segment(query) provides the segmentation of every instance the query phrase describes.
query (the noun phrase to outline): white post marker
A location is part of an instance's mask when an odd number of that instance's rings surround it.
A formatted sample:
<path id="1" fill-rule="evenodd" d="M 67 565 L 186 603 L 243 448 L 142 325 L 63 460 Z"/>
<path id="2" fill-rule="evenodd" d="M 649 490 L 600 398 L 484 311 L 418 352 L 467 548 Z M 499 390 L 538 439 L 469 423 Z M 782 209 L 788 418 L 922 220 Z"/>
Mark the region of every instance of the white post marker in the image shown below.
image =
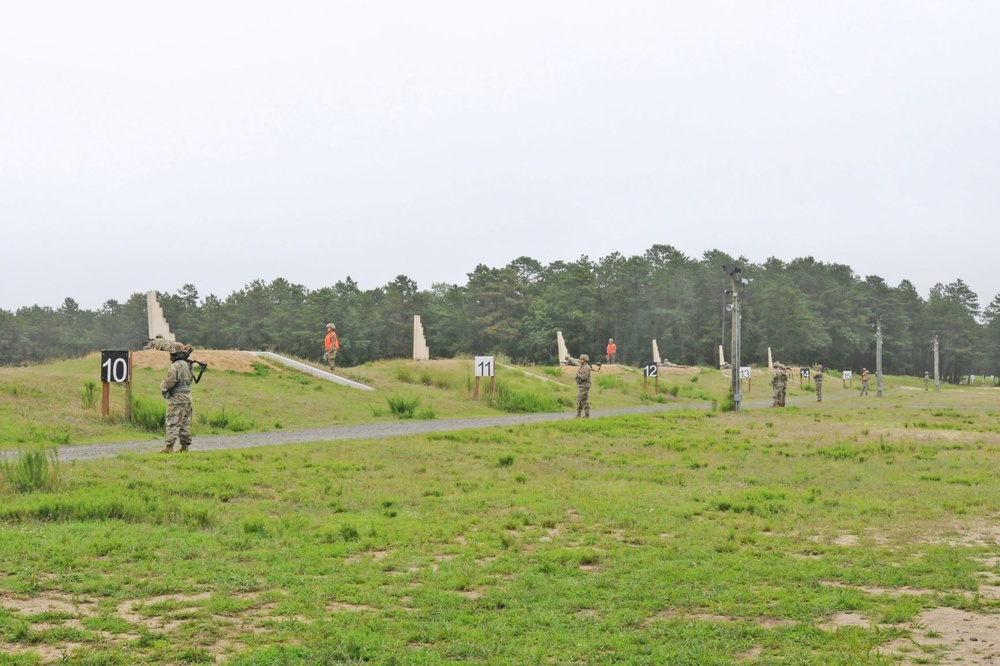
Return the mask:
<path id="1" fill-rule="evenodd" d="M 493 393 L 495 388 L 495 362 L 493 356 L 476 356 L 474 360 L 475 392 L 475 398 L 478 399 L 479 393 L 480 377 L 491 377 L 491 393 Z"/>
<path id="2" fill-rule="evenodd" d="M 843 381 L 845 388 L 850 381 L 851 387 L 853 384 L 853 371 L 843 371 Z"/>
<path id="3" fill-rule="evenodd" d="M 751 368 L 748 366 L 741 366 L 739 369 L 739 375 L 741 380 L 747 380 L 748 384 L 748 391 L 752 390 L 751 379 Z"/>

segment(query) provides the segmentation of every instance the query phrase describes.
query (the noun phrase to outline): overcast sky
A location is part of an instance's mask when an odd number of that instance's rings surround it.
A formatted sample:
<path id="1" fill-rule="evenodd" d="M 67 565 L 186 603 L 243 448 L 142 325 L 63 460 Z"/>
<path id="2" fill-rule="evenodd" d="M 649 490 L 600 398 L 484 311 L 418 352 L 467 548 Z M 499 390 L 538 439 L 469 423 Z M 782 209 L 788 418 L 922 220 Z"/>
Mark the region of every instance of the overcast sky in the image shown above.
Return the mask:
<path id="1" fill-rule="evenodd" d="M 986 305 L 1000 292 L 997 213 L 1000 193 L 1000 2 L 889 0 L 702 1 L 303 2 L 32 2 L 4 2 L 0 15 L 0 217 L 3 229 L 0 309 L 60 305 L 68 296 L 88 310 L 151 289 L 175 293 L 186 283 L 223 298 L 254 280 L 287 279 L 314 290 L 351 276 L 366 290 L 405 274 L 427 290 L 436 282 L 463 283 L 476 265 L 501 266 L 522 255 L 544 262 L 640 254 L 654 244 L 670 244 L 694 259 L 715 248 L 757 262 L 810 256 L 897 284 L 908 278 L 925 299 L 932 285 L 964 279 Z"/>

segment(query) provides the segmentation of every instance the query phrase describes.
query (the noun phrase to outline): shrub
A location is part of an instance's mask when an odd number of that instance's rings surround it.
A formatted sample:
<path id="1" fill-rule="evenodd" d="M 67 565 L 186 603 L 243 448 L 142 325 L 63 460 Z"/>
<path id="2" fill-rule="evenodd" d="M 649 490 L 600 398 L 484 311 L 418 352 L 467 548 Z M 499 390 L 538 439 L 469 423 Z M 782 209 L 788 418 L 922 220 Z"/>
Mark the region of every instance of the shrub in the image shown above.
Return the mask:
<path id="1" fill-rule="evenodd" d="M 19 494 L 44 489 L 50 489 L 58 485 L 59 477 L 58 452 L 57 448 L 53 447 L 48 449 L 36 449 L 17 452 L 12 459 L 5 459 L 2 464 L 2 471 L 5 479 Z"/>
<path id="2" fill-rule="evenodd" d="M 413 418 L 416 414 L 416 410 L 420 401 L 419 397 L 408 398 L 396 395 L 394 396 L 387 396 L 386 401 L 391 414 L 400 418 Z"/>
<path id="3" fill-rule="evenodd" d="M 560 403 L 555 397 L 541 394 L 528 390 L 518 390 L 512 389 L 501 383 L 497 383 L 495 392 L 488 397 L 489 406 L 506 412 L 517 413 L 538 413 L 555 412 L 560 410 Z"/>
<path id="4" fill-rule="evenodd" d="M 406 366 L 397 366 L 395 370 L 396 379 L 402 382 L 410 384 L 416 383 L 415 377 L 412 369 Z"/>
<path id="5" fill-rule="evenodd" d="M 151 401 L 133 396 L 131 403 L 131 419 L 134 426 L 150 432 L 162 432 L 165 428 L 166 407 L 164 402 L 160 401 Z"/>
<path id="6" fill-rule="evenodd" d="M 82 404 L 85 409 L 91 409 L 95 406 L 97 393 L 96 391 L 97 387 L 97 383 L 93 381 L 85 381 L 81 396 Z"/>
<path id="7" fill-rule="evenodd" d="M 596 375 L 597 385 L 603 389 L 614 389 L 619 387 L 620 383 L 618 377 L 611 375 L 601 375 Z"/>
<path id="8" fill-rule="evenodd" d="M 230 413 L 227 413 L 225 406 L 218 412 L 199 415 L 199 423 L 207 424 L 216 429 L 225 429 L 234 432 L 243 432 L 251 429 L 254 425 L 252 421 L 247 421 L 242 415 Z"/>

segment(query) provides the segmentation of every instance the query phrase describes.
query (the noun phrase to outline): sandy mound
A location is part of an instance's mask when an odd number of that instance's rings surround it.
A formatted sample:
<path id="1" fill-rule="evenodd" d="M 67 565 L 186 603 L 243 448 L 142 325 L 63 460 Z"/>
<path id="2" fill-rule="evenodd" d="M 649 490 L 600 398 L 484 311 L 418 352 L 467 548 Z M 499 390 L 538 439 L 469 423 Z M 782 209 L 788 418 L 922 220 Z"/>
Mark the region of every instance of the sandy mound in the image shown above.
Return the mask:
<path id="1" fill-rule="evenodd" d="M 191 359 L 207 363 L 212 370 L 230 370 L 238 372 L 252 373 L 254 364 L 267 364 L 266 360 L 244 351 L 208 350 L 196 349 L 191 355 Z M 148 368 L 166 370 L 170 364 L 169 354 L 163 351 L 151 350 L 133 352 L 133 368 L 137 369 Z"/>

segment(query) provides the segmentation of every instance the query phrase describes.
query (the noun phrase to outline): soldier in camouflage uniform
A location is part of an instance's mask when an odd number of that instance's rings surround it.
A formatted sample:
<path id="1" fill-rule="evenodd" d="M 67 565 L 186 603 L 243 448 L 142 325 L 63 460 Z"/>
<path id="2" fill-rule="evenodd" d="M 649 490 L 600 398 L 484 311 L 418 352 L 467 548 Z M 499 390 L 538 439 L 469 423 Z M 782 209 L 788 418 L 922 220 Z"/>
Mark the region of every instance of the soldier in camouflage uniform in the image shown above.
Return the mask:
<path id="1" fill-rule="evenodd" d="M 785 403 L 788 375 L 788 367 L 776 361 L 773 365 L 772 381 L 773 407 L 785 407 Z"/>
<path id="2" fill-rule="evenodd" d="M 861 386 L 860 395 L 863 396 L 868 394 L 869 380 L 870 372 L 864 367 L 861 374 Z"/>
<path id="3" fill-rule="evenodd" d="M 575 377 L 578 388 L 577 410 L 576 417 L 580 418 L 582 413 L 582 418 L 590 418 L 590 414 L 589 391 L 591 387 L 591 368 L 588 355 L 582 354 L 579 358 L 579 368 Z"/>
<path id="4" fill-rule="evenodd" d="M 159 334 L 148 341 L 142 350 L 149 350 L 170 351 L 175 344 L 173 341 L 165 339 L 161 334 Z"/>
<path id="5" fill-rule="evenodd" d="M 821 402 L 822 400 L 823 369 L 823 365 L 818 365 L 816 374 L 814 378 L 815 379 L 817 402 Z"/>
<path id="6" fill-rule="evenodd" d="M 187 359 L 193 347 L 189 346 L 171 342 L 169 347 L 171 364 L 164 379 L 161 383 L 161 392 L 166 401 L 166 444 L 161 453 L 172 453 L 176 443 L 180 442 L 180 452 L 187 452 L 192 441 L 191 428 L 193 409 L 191 391 L 191 386 L 194 382 L 193 374 Z"/>

